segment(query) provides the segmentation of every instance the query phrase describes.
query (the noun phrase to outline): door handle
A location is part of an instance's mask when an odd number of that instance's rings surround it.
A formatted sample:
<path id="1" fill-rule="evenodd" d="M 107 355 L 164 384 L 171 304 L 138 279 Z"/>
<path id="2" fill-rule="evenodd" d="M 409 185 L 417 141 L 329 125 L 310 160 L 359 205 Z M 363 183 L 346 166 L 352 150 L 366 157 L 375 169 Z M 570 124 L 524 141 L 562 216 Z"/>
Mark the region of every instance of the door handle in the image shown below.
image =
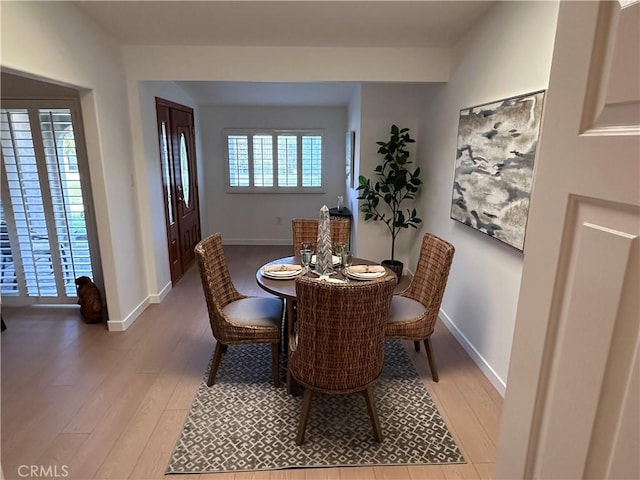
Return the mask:
<path id="1" fill-rule="evenodd" d="M 184 200 L 183 189 L 181 185 L 178 185 L 176 188 L 178 194 L 177 197 L 178 201 L 184 202 Z"/>

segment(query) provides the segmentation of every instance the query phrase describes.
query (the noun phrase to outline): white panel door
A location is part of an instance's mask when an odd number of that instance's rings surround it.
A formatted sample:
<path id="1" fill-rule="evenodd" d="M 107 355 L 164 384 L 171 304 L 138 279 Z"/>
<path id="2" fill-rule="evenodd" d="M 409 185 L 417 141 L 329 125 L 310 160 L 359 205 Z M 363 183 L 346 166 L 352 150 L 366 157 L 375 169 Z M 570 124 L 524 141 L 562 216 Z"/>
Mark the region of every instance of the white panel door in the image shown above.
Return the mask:
<path id="1" fill-rule="evenodd" d="M 640 478 L 639 374 L 640 314 L 639 307 L 640 155 L 640 2 L 623 7 L 616 2 L 562 2 L 538 155 L 526 242 L 523 275 L 504 408 L 496 471 L 496 478 L 548 478 L 567 479 L 590 478 Z"/>

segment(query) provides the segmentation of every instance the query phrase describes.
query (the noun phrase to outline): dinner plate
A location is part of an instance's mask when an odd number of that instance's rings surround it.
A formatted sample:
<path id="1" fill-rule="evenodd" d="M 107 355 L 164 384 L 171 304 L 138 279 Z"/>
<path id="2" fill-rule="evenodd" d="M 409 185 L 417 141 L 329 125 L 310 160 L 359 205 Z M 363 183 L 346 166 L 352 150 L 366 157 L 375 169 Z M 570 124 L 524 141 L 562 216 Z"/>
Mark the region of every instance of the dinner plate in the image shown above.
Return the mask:
<path id="1" fill-rule="evenodd" d="M 272 269 L 268 270 L 262 269 L 262 275 L 268 278 L 275 279 L 292 279 L 296 277 L 301 274 L 305 270 L 301 267 L 293 269 L 291 265 L 283 265 L 281 270 L 279 269 Z"/>
<path id="2" fill-rule="evenodd" d="M 268 272 L 262 271 L 262 275 L 267 278 L 279 280 L 288 280 L 293 279 L 300 275 L 303 271 L 302 270 L 296 272 L 285 274 L 276 273 L 272 272 Z"/>
<path id="3" fill-rule="evenodd" d="M 341 262 L 341 258 L 335 255 L 332 255 L 332 264 L 335 265 L 339 265 Z M 315 265 L 316 263 L 316 255 L 312 255 L 311 261 L 311 265 Z"/>
<path id="4" fill-rule="evenodd" d="M 343 272 L 346 276 L 352 279 L 359 280 L 368 280 L 380 278 L 386 276 L 386 271 L 368 272 L 355 272 L 348 268 Z"/>

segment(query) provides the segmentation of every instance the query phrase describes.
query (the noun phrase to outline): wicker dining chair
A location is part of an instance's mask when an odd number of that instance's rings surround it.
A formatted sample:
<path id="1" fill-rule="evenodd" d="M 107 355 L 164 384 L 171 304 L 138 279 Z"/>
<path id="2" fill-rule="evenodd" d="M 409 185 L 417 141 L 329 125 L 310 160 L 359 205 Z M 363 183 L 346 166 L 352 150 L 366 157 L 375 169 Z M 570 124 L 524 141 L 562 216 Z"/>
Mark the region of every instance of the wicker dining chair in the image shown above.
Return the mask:
<path id="1" fill-rule="evenodd" d="M 380 374 L 383 366 L 384 331 L 396 282 L 395 277 L 390 275 L 376 281 L 344 284 L 329 283 L 315 279 L 301 277 L 296 280 L 297 314 L 297 331 L 289 341 L 289 370 L 294 379 L 305 388 L 299 426 L 296 441 L 298 445 L 302 445 L 314 392 L 333 394 L 364 393 L 368 411 L 376 440 L 382 442 L 382 433 L 377 413 L 373 391 L 373 384 Z"/>
<path id="2" fill-rule="evenodd" d="M 386 337 L 413 340 L 416 352 L 420 351 L 420 340 L 424 343 L 433 381 L 438 383 L 439 379 L 430 338 L 434 330 L 447 281 L 455 250 L 454 246 L 448 242 L 434 235 L 428 233 L 424 235 L 419 258 L 415 273 L 409 286 L 401 293 L 393 297 L 389 319 L 386 328 Z"/>
<path id="3" fill-rule="evenodd" d="M 318 223 L 318 219 L 292 219 L 293 246 L 293 256 L 299 255 L 303 243 L 310 243 L 315 245 L 317 243 Z M 334 219 L 330 220 L 330 224 L 332 244 L 341 243 L 349 245 L 351 222 L 347 217 L 343 219 Z"/>
<path id="4" fill-rule="evenodd" d="M 282 301 L 274 297 L 249 297 L 238 292 L 232 282 L 224 254 L 221 234 L 216 233 L 200 241 L 194 248 L 198 263 L 212 331 L 216 341 L 213 364 L 211 368 L 207 384 L 209 386 L 213 385 L 223 354 L 229 345 L 268 343 L 272 344 L 272 365 L 273 381 L 276 386 L 280 386 L 279 373 L 279 358 L 280 326 L 283 309 Z"/>

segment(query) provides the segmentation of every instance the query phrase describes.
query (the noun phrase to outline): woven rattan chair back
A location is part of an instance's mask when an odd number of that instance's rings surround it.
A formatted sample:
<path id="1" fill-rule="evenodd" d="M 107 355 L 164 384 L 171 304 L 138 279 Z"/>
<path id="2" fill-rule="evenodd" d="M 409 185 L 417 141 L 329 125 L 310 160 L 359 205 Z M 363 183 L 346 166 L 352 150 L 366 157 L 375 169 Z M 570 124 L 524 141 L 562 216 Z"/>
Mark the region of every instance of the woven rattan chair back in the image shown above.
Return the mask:
<path id="1" fill-rule="evenodd" d="M 233 327 L 226 322 L 222 311 L 224 307 L 233 302 L 246 297 L 237 291 L 232 282 L 224 254 L 221 234 L 217 233 L 204 239 L 197 244 L 194 250 L 198 263 L 205 298 L 208 310 L 213 335 L 224 343 L 235 338 Z"/>
<path id="2" fill-rule="evenodd" d="M 312 397 L 315 391 L 333 394 L 343 394 L 362 391 L 365 397 L 375 438 L 382 442 L 382 434 L 375 405 L 372 384 L 382 371 L 384 354 L 384 333 L 394 289 L 397 283 L 395 277 L 389 276 L 378 281 L 347 284 L 335 284 L 302 277 L 296 280 L 297 314 L 297 334 L 290 343 L 289 368 L 294 378 L 305 387 L 305 392 L 296 443 L 302 445 Z"/>
<path id="3" fill-rule="evenodd" d="M 427 312 L 423 320 L 424 324 L 421 329 L 428 335 L 433 332 L 441 304 L 455 251 L 454 245 L 430 233 L 426 233 L 423 238 L 420 254 L 414 277 L 409 286 L 402 295 L 420 302 L 426 308 Z"/>
<path id="4" fill-rule="evenodd" d="M 324 282 L 302 277 L 296 280 L 297 314 L 297 347 L 291 358 L 291 371 L 295 378 L 304 385 L 326 393 L 345 393 L 361 390 L 377 378 L 382 368 L 383 358 L 384 330 L 395 285 L 392 277 L 388 276 L 381 281 L 357 283 L 343 285 Z"/>
<path id="5" fill-rule="evenodd" d="M 310 243 L 315 245 L 317 241 L 318 223 L 318 219 L 292 219 L 293 248 L 293 255 L 299 255 L 303 243 Z M 334 219 L 330 220 L 331 235 L 333 244 L 343 243 L 349 246 L 351 222 L 348 218 L 343 219 Z"/>
<path id="6" fill-rule="evenodd" d="M 414 341 L 416 353 L 420 351 L 420 341 L 424 344 L 433 380 L 437 383 L 439 379 L 431 342 L 431 336 L 434 330 L 447 281 L 455 250 L 451 244 L 434 235 L 427 233 L 423 238 L 420 255 L 414 276 L 409 286 L 400 296 L 409 298 L 422 304 L 424 311 L 414 318 L 404 318 L 401 314 L 399 321 L 396 312 L 401 310 L 404 299 L 397 298 L 393 300 L 394 307 L 386 328 L 386 337 L 391 338 L 397 338 Z"/>

